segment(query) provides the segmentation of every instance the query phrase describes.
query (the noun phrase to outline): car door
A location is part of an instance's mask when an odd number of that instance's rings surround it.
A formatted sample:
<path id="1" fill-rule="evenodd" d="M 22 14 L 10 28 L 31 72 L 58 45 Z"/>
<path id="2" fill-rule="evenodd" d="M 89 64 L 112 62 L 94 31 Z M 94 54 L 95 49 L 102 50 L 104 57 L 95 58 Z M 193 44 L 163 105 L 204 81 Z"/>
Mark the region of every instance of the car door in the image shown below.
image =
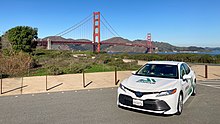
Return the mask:
<path id="1" fill-rule="evenodd" d="M 189 80 L 186 79 L 185 81 L 183 78 L 183 76 L 187 74 L 186 71 L 186 69 L 185 69 L 183 64 L 181 64 L 180 69 L 180 81 L 182 85 L 183 91 L 183 95 L 184 99 L 187 98 L 189 89 L 190 89 L 190 84 Z"/>
<path id="2" fill-rule="evenodd" d="M 183 63 L 183 65 L 186 71 L 186 74 L 190 76 L 191 78 L 192 79 L 188 79 L 188 83 L 191 83 L 189 84 L 190 86 L 189 85 L 190 88 L 188 92 L 189 95 L 192 91 L 192 87 L 193 83 L 194 73 L 186 63 Z"/>

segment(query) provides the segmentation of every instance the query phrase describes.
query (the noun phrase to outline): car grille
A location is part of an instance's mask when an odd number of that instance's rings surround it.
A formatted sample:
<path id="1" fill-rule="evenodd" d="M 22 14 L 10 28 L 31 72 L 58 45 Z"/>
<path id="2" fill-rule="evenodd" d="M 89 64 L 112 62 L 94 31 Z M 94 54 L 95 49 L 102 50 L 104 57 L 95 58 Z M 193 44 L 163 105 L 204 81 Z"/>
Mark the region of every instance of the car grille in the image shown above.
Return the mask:
<path id="1" fill-rule="evenodd" d="M 161 93 L 159 92 L 141 92 L 132 90 L 126 87 L 124 87 L 125 89 L 133 93 L 138 97 L 142 97 L 143 95 L 156 94 Z"/>
<path id="2" fill-rule="evenodd" d="M 170 110 L 170 107 L 169 106 L 165 101 L 156 99 L 149 99 L 143 100 L 143 106 L 139 106 L 133 105 L 133 98 L 131 96 L 123 95 L 125 94 L 120 94 L 119 97 L 119 102 L 124 105 L 133 107 L 138 108 L 149 110 L 158 111 L 165 111 Z"/>

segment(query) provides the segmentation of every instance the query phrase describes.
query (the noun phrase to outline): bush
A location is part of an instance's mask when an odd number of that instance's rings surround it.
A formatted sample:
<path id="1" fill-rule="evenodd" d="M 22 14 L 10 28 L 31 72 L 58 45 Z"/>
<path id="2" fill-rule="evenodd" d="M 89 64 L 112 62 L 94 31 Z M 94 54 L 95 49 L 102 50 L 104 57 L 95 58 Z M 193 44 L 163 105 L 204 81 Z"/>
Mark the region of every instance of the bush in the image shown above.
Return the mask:
<path id="1" fill-rule="evenodd" d="M 0 53 L 0 72 L 1 72 L 5 75 L 13 76 L 20 75 L 26 73 L 29 67 L 27 66 L 32 62 L 32 58 L 29 54 L 22 52 L 17 53 L 15 52 L 10 52 L 10 54 L 6 55 L 4 55 Z"/>
<path id="2" fill-rule="evenodd" d="M 48 69 L 48 74 L 51 75 L 58 75 L 63 74 L 63 72 L 59 67 L 53 66 L 49 66 Z"/>
<path id="3" fill-rule="evenodd" d="M 155 60 L 172 61 L 182 61 L 186 62 L 201 63 L 220 63 L 220 55 L 212 56 L 213 55 L 196 54 L 191 54 L 185 53 L 187 54 L 137 54 L 127 55 L 129 54 L 113 55 L 116 57 L 129 59 L 140 60 L 150 61 Z"/>

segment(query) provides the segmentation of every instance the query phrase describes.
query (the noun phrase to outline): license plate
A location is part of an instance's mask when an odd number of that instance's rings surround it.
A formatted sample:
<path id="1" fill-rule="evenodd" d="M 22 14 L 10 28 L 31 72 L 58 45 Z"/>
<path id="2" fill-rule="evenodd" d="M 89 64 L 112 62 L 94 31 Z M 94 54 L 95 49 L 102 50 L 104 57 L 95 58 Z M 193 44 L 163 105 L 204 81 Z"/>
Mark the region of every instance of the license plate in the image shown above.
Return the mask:
<path id="1" fill-rule="evenodd" d="M 134 99 L 133 100 L 133 105 L 139 106 L 143 106 L 143 101 L 142 100 Z"/>

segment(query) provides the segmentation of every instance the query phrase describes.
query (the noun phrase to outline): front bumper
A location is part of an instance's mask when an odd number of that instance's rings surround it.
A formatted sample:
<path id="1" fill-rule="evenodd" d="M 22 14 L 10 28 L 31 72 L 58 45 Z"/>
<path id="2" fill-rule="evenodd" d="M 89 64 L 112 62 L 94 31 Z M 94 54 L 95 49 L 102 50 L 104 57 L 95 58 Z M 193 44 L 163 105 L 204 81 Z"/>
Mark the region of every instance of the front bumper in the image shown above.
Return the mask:
<path id="1" fill-rule="evenodd" d="M 167 114 L 175 114 L 177 111 L 178 97 L 177 93 L 176 93 L 172 95 L 163 96 L 159 97 L 155 97 L 158 95 L 156 94 L 148 94 L 143 92 L 141 93 L 145 95 L 139 96 L 137 95 L 137 91 L 133 91 L 125 89 L 126 90 L 122 90 L 121 88 L 118 88 L 117 103 L 117 105 L 124 107 L 133 109 L 143 111 L 156 113 Z M 136 100 L 143 101 L 143 104 L 141 105 L 135 105 L 133 102 L 133 100 Z"/>
<path id="2" fill-rule="evenodd" d="M 141 106 L 133 105 L 133 98 L 130 96 L 122 94 L 120 94 L 119 97 L 119 103 L 124 105 L 138 108 L 143 109 L 155 111 L 166 111 L 170 110 L 170 107 L 169 106 L 165 101 L 156 99 L 149 99 L 143 100 L 143 106 Z"/>

